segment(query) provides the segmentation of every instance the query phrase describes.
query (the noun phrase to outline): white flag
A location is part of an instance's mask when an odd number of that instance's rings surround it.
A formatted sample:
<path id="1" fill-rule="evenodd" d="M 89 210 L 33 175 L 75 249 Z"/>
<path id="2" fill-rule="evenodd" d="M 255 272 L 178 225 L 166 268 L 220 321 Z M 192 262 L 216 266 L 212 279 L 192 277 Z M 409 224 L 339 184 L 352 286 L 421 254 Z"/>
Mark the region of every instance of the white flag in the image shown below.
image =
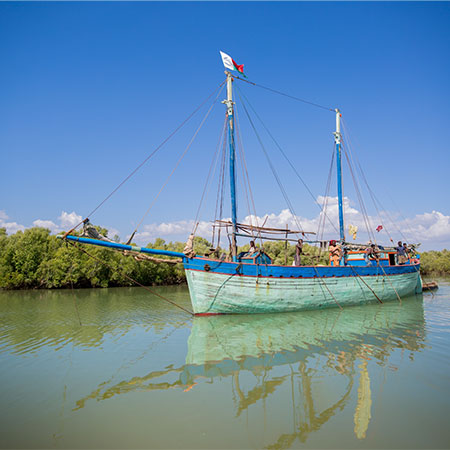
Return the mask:
<path id="1" fill-rule="evenodd" d="M 221 51 L 220 52 L 224 66 L 225 66 L 225 68 L 232 70 L 236 70 L 233 64 L 232 59 L 229 55 Z"/>
<path id="2" fill-rule="evenodd" d="M 239 65 L 227 54 L 221 51 L 220 52 L 223 63 L 226 69 L 241 72 L 239 73 L 244 74 L 244 65 Z"/>

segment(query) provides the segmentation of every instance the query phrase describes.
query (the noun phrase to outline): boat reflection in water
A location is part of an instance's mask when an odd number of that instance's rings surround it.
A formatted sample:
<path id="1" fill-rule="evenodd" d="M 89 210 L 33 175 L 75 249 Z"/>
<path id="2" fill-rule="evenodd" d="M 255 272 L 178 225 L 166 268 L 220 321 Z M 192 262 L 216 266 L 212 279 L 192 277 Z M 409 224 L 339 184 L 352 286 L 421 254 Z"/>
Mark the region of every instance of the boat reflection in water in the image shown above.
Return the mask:
<path id="1" fill-rule="evenodd" d="M 372 398 L 369 369 L 373 363 L 395 370 L 389 359 L 394 350 L 408 351 L 410 359 L 426 345 L 422 295 L 404 299 L 403 304 L 395 303 L 346 308 L 342 311 L 334 309 L 296 313 L 196 317 L 193 322 L 185 364 L 180 367 L 171 367 L 110 386 L 104 386 L 77 402 L 77 408 L 81 408 L 89 398 L 99 400 L 135 390 L 161 390 L 175 387 L 188 392 L 204 379 L 231 378 L 236 417 L 258 402 L 264 402 L 278 390 L 289 389 L 292 401 L 292 418 L 294 425 L 292 433 L 283 434 L 268 448 L 289 448 L 297 438 L 304 443 L 310 433 L 317 430 L 333 416 L 343 409 L 352 398 L 357 405 L 353 414 L 355 435 L 360 439 L 365 438 L 371 417 Z"/>

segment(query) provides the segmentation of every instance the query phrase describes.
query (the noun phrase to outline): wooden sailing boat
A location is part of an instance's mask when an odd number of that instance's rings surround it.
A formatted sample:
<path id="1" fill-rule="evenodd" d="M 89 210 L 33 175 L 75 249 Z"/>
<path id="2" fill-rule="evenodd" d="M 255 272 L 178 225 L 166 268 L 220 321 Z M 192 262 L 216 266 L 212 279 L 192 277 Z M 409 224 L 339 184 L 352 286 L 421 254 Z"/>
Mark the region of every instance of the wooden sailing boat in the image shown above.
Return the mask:
<path id="1" fill-rule="evenodd" d="M 261 250 L 251 254 L 238 254 L 237 237 L 251 237 L 256 233 L 262 238 L 262 233 L 276 239 L 276 234 L 288 235 L 300 233 L 295 231 L 252 226 L 237 221 L 235 155 L 235 118 L 233 96 L 233 74 L 225 71 L 227 84 L 226 117 L 228 132 L 231 209 L 231 221 L 216 221 L 213 226 L 225 228 L 230 236 L 230 256 L 229 260 L 196 255 L 191 245 L 193 236 L 184 253 L 165 250 L 151 249 L 76 236 L 68 234 L 65 239 L 82 243 L 147 254 L 179 257 L 185 269 L 194 314 L 265 313 L 316 309 L 330 307 L 338 307 L 393 300 L 422 291 L 419 260 L 401 265 L 396 264 L 395 252 L 382 250 L 375 265 L 364 258 L 364 250 L 360 248 L 348 253 L 337 266 L 301 266 L 273 265 L 270 257 Z M 336 109 L 336 129 L 334 133 L 336 153 L 340 244 L 345 246 L 341 160 L 341 113 Z"/>

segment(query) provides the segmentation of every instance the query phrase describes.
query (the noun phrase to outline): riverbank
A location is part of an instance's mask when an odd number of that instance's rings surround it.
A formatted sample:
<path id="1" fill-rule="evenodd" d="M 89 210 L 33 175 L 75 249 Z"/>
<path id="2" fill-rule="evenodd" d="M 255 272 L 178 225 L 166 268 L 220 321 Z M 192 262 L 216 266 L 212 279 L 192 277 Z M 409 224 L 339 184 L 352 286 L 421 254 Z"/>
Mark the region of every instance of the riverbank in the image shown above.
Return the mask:
<path id="1" fill-rule="evenodd" d="M 0 228 L 0 289 L 42 289 L 114 287 L 126 287 L 135 285 L 133 280 L 145 285 L 176 285 L 186 282 L 184 270 L 180 264 L 159 264 L 152 261 L 136 261 L 133 256 L 101 248 L 93 247 L 82 251 L 74 246 L 57 239 L 48 229 L 36 227 L 7 236 L 5 228 Z M 450 250 L 425 252 L 421 254 L 421 273 L 426 276 L 450 275 Z M 292 262 L 295 250 L 294 246 L 289 244 L 286 249 L 284 242 L 266 242 L 264 246 L 268 254 L 272 257 L 274 264 L 283 264 Z M 305 244 L 301 264 L 308 265 L 316 263 L 327 264 L 327 252 L 319 253 L 318 249 Z M 160 238 L 146 247 L 182 252 L 185 244 L 181 242 L 166 242 Z M 196 236 L 194 243 L 197 254 L 205 254 L 210 250 L 211 242 Z M 105 235 L 107 230 L 99 230 Z M 248 249 L 248 245 L 239 249 Z"/>

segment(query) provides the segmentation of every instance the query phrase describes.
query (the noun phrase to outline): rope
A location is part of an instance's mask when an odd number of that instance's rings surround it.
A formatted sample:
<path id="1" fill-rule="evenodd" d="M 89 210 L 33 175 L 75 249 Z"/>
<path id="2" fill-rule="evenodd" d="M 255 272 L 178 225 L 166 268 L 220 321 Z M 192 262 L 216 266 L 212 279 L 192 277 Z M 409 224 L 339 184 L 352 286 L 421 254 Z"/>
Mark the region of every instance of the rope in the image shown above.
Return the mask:
<path id="1" fill-rule="evenodd" d="M 117 271 L 123 276 L 137 285 L 143 288 L 151 293 L 156 296 L 178 308 L 182 310 L 193 317 L 194 313 L 185 308 L 181 306 L 169 299 L 159 294 L 148 287 L 140 283 L 139 282 L 123 272 L 123 271 L 115 269 L 105 261 L 98 258 L 70 241 L 65 241 L 96 261 L 104 265 L 113 271 Z"/>
<path id="2" fill-rule="evenodd" d="M 358 183 L 356 178 L 345 146 L 341 146 L 344 151 L 344 154 L 346 158 L 352 178 L 360 206 L 362 215 L 364 220 L 369 238 L 373 240 L 376 244 L 376 239 L 371 229 L 371 226 L 369 218 L 359 187 Z"/>
<path id="3" fill-rule="evenodd" d="M 236 128 L 236 132 L 238 139 L 238 151 L 240 152 L 243 163 L 242 167 L 243 173 L 245 170 L 244 180 L 246 177 L 252 208 L 253 206 L 253 213 L 255 218 L 256 226 L 259 227 L 259 222 L 256 209 L 254 198 L 251 187 L 245 156 L 244 146 L 243 145 L 240 132 L 240 125 L 239 116 L 236 108 L 235 113 L 236 111 L 236 122 L 237 126 Z M 258 234 L 260 241 L 262 248 L 263 246 L 262 233 L 260 229 L 257 234 Z M 250 223 L 252 226 L 252 215 L 251 210 L 250 213 Z M 249 211 L 250 207 L 249 205 Z"/>
<path id="4" fill-rule="evenodd" d="M 265 148 L 259 135 L 249 114 L 244 102 L 243 101 L 238 90 L 238 94 L 240 98 L 245 112 L 253 130 L 260 144 L 264 154 L 268 162 L 269 166 L 280 189 L 290 211 L 299 229 L 303 232 L 303 228 L 297 216 L 284 188 L 278 175 L 271 161 Z"/>
<path id="5" fill-rule="evenodd" d="M 243 79 L 239 77 L 233 75 L 234 78 L 252 85 L 286 97 L 290 98 L 297 101 L 317 107 L 329 111 L 335 112 L 335 109 L 302 99 L 282 92 L 256 83 L 248 80 Z"/>
<path id="6" fill-rule="evenodd" d="M 367 188 L 378 215 L 379 220 L 382 225 L 384 230 L 387 234 L 391 242 L 393 242 L 392 236 L 390 234 L 386 225 L 383 221 L 379 210 L 375 200 L 375 196 L 368 183 L 367 179 L 358 159 L 357 160 L 356 154 L 354 158 L 349 134 L 347 131 L 347 128 L 343 121 L 343 129 L 345 130 L 346 140 L 346 148 L 348 147 L 350 158 L 355 168 L 358 168 L 362 178 Z M 357 164 L 354 163 L 355 159 Z"/>
<path id="7" fill-rule="evenodd" d="M 402 236 L 403 240 L 407 240 L 401 229 L 399 228 L 386 209 L 369 186 L 367 179 L 364 172 L 358 159 L 355 154 L 355 158 L 359 170 L 375 205 L 378 214 L 381 222 L 385 226 L 381 218 L 381 215 L 376 204 L 377 203 L 381 207 L 393 226 L 399 233 Z M 351 142 L 350 133 L 348 128 L 343 118 L 342 119 L 342 123 L 349 149 L 352 160 L 353 158 L 353 153 L 351 147 Z M 401 213 L 398 207 L 390 196 L 389 196 L 405 222 L 406 223 L 408 222 Z M 386 232 L 388 235 L 392 243 L 393 241 L 392 237 L 386 227 L 385 228 Z M 411 233 L 412 237 L 418 242 L 417 237 Z"/>
<path id="8" fill-rule="evenodd" d="M 391 281 L 384 270 L 381 264 L 377 260 L 377 266 L 379 266 L 383 272 L 385 276 L 388 280 L 391 286 L 395 292 L 400 303 L 401 305 L 402 301 L 397 291 L 393 285 Z"/>
<path id="9" fill-rule="evenodd" d="M 151 204 L 136 227 L 127 243 L 128 246 L 140 226 L 155 204 L 160 195 L 168 183 L 172 176 L 187 153 L 194 141 L 197 135 L 208 117 L 220 94 L 222 90 L 221 88 L 216 97 L 199 126 L 195 132 L 189 143 L 180 157 L 177 162 L 175 166 L 171 172 Z"/>
<path id="10" fill-rule="evenodd" d="M 383 304 L 383 303 L 379 297 L 376 294 L 364 280 L 361 276 L 357 273 L 352 265 L 349 265 L 352 269 L 355 274 L 367 287 L 373 294 L 379 302 L 379 303 Z"/>
<path id="11" fill-rule="evenodd" d="M 223 207 L 224 191 L 224 185 L 226 161 L 226 139 L 224 139 L 222 145 L 222 154 L 221 165 L 219 171 L 219 176 L 217 192 L 216 201 L 215 211 L 214 222 L 215 223 L 218 217 L 222 218 Z M 221 229 L 219 226 L 218 233 L 217 244 L 217 248 L 220 247 L 221 235 Z M 214 247 L 215 232 L 216 228 L 214 225 L 213 228 L 212 244 Z"/>
<path id="12" fill-rule="evenodd" d="M 133 256 L 136 261 L 144 261 L 146 260 L 158 263 L 165 263 L 175 265 L 183 262 L 182 258 L 173 259 L 157 258 L 146 254 L 138 253 L 133 254 L 134 252 L 126 250 L 124 250 L 123 253 L 124 256 Z"/>
<path id="13" fill-rule="evenodd" d="M 316 273 L 319 280 L 320 281 L 321 281 L 328 291 L 332 297 L 333 299 L 341 310 L 343 310 L 342 306 L 339 303 L 328 287 L 324 280 L 321 278 L 318 272 L 316 267 L 314 265 L 313 267 Z"/>
<path id="14" fill-rule="evenodd" d="M 296 175 L 308 192 L 321 211 L 323 211 L 323 206 L 320 205 L 312 192 L 306 183 L 300 175 L 294 165 L 287 156 L 285 152 L 271 133 L 268 128 L 262 120 L 245 95 L 240 91 L 238 87 L 235 87 L 246 101 L 253 112 L 260 122 L 281 153 L 288 163 Z M 325 214 L 326 217 L 337 233 L 338 231 L 335 225 L 327 215 Z"/>
<path id="15" fill-rule="evenodd" d="M 206 311 L 207 312 L 209 312 L 214 304 L 217 298 L 218 294 L 224 285 L 234 276 L 239 275 L 238 273 L 234 273 L 236 274 L 231 274 L 219 287 L 217 290 L 212 302 L 211 303 Z"/>
<path id="16" fill-rule="evenodd" d="M 332 172 L 334 163 L 335 153 L 333 148 L 331 161 L 328 175 L 325 193 L 324 198 L 324 203 L 321 209 L 321 213 L 319 217 L 319 222 L 317 232 L 317 234 L 319 241 L 323 240 L 323 236 L 325 228 L 325 220 L 326 212 L 328 205 L 328 201 L 331 183 Z M 336 232 L 338 232 L 338 230 L 330 220 Z M 321 249 L 320 247 L 319 255 L 320 257 Z"/>
<path id="17" fill-rule="evenodd" d="M 86 216 L 87 218 L 91 216 L 125 184 L 142 166 L 164 146 L 203 106 L 215 93 L 219 89 L 224 86 L 226 81 L 223 81 L 184 121 L 151 153 L 125 178 L 119 184 L 110 194 L 106 196 L 104 200 L 102 201 Z M 64 237 L 71 233 L 83 223 L 81 220 L 78 224 L 66 233 L 65 233 Z"/>
<path id="18" fill-rule="evenodd" d="M 248 214 L 249 214 L 250 224 L 253 228 L 253 216 L 250 204 L 249 194 L 250 190 L 250 184 L 248 176 L 248 173 L 246 177 L 246 169 L 247 169 L 244 155 L 244 151 L 240 134 L 238 131 L 238 126 L 235 127 L 237 142 L 237 146 L 238 154 L 242 161 L 241 168 L 242 178 L 246 201 Z M 235 122 L 236 126 L 238 121 L 237 118 L 237 114 L 235 109 L 236 120 Z M 254 236 L 254 231 L 252 228 L 251 231 L 252 239 Z"/>
<path id="19" fill-rule="evenodd" d="M 209 182 L 212 172 L 215 173 L 220 152 L 219 153 L 220 145 L 223 138 L 224 140 L 225 132 L 226 128 L 227 118 L 225 117 L 223 126 L 222 131 L 213 156 L 210 166 L 205 184 L 194 222 L 194 227 L 191 233 L 195 233 L 194 229 L 196 226 L 200 214 L 201 208 Z"/>
<path id="20" fill-rule="evenodd" d="M 76 297 L 74 292 L 73 281 L 73 258 L 71 258 L 70 277 L 71 290 L 73 301 L 76 311 L 80 327 L 82 324 L 79 312 L 78 306 L 76 301 Z"/>

